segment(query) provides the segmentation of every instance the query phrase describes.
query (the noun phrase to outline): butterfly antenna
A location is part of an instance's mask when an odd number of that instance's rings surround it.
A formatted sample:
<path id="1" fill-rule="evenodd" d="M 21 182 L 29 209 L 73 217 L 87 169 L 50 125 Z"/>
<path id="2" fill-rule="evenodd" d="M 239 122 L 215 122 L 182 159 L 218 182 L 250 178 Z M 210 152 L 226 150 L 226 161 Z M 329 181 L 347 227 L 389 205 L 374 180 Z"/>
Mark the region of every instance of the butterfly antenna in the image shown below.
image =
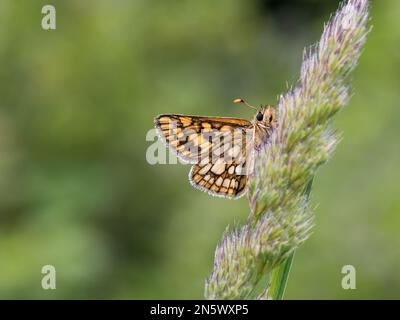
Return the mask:
<path id="1" fill-rule="evenodd" d="M 238 104 L 245 104 L 246 106 L 255 110 L 259 110 L 257 108 L 247 103 L 244 99 L 240 98 L 236 98 L 238 99 L 234 99 L 233 102 L 233 103 Z"/>

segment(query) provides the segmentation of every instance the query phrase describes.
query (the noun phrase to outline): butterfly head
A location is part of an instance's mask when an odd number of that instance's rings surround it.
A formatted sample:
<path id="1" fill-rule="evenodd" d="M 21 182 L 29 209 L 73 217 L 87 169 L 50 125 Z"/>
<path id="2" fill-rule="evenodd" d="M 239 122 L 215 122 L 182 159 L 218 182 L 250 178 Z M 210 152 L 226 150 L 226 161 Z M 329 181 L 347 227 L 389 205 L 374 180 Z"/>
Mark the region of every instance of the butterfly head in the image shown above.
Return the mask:
<path id="1" fill-rule="evenodd" d="M 276 111 L 274 107 L 272 106 L 261 106 L 261 107 L 257 112 L 253 120 L 253 124 L 257 126 L 257 125 L 262 127 L 275 128 L 276 126 Z"/>
<path id="2" fill-rule="evenodd" d="M 266 106 L 262 106 L 259 108 L 257 108 L 253 106 L 248 104 L 244 99 L 238 98 L 233 101 L 233 102 L 237 104 L 241 103 L 257 111 L 257 112 L 252 122 L 254 126 L 257 126 L 266 128 L 275 128 L 276 126 L 276 114 L 275 107 L 267 105 Z"/>

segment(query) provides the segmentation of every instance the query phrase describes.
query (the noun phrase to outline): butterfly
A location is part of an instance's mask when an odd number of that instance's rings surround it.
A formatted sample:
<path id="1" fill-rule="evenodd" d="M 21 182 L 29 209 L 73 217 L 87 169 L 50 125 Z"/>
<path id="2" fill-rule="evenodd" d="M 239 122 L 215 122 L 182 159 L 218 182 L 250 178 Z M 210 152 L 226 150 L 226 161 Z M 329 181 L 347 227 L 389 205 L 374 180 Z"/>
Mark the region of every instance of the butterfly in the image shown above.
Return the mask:
<path id="1" fill-rule="evenodd" d="M 244 100 L 240 98 L 233 101 L 235 103 L 242 103 L 258 111 L 251 121 L 239 118 L 223 117 L 207 117 L 171 114 L 163 114 L 156 117 L 154 122 L 159 136 L 164 143 L 175 152 L 178 157 L 184 162 L 193 164 L 189 174 L 189 181 L 193 186 L 214 196 L 236 199 L 244 195 L 248 188 L 248 177 L 252 172 L 256 155 L 262 145 L 267 142 L 272 132 L 276 127 L 276 109 L 271 106 L 263 106 L 256 108 L 250 105 Z"/>

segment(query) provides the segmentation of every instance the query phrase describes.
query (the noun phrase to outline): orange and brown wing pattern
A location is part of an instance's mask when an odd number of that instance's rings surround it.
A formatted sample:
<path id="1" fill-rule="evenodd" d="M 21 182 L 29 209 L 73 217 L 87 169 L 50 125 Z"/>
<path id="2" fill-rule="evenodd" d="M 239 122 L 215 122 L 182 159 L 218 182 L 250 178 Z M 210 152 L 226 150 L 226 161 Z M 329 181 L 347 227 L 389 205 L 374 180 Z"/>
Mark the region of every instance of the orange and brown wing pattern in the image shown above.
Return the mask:
<path id="1" fill-rule="evenodd" d="M 242 135 L 246 135 L 246 129 L 251 126 L 250 122 L 244 119 L 224 117 L 207 117 L 176 115 L 159 115 L 155 120 L 155 124 L 161 138 L 183 161 L 194 164 L 200 162 L 205 156 L 212 156 L 213 153 L 218 155 L 222 150 L 229 149 L 229 146 L 238 134 Z"/>
<path id="2" fill-rule="evenodd" d="M 160 135 L 167 145 L 174 150 L 182 160 L 194 164 L 189 174 L 189 180 L 193 186 L 212 195 L 230 198 L 237 198 L 243 195 L 247 190 L 246 161 L 246 155 L 249 151 L 248 135 L 252 133 L 252 124 L 248 121 L 243 119 L 223 117 L 205 117 L 178 115 L 160 115 L 154 120 Z"/>
<path id="3" fill-rule="evenodd" d="M 189 175 L 189 180 L 193 186 L 212 195 L 217 196 L 231 198 L 238 198 L 244 194 L 247 190 L 247 176 L 242 174 L 241 174 L 245 166 L 245 163 L 239 163 L 231 162 L 225 163 L 216 161 L 216 163 L 200 164 L 193 165 Z"/>

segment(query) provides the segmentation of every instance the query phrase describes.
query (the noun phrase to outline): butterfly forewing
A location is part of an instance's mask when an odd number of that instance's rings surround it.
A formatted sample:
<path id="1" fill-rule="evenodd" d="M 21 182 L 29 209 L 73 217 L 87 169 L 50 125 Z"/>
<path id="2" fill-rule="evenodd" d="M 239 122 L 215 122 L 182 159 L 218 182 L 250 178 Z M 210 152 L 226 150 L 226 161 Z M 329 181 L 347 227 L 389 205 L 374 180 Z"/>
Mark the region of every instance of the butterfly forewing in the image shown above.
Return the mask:
<path id="1" fill-rule="evenodd" d="M 248 137 L 252 134 L 252 124 L 248 121 L 243 119 L 223 117 L 206 117 L 175 115 L 161 115 L 156 118 L 155 123 L 160 135 L 169 147 L 173 149 L 180 158 L 184 161 L 194 164 L 189 174 L 189 178 L 193 186 L 214 195 L 232 198 L 236 198 L 244 194 L 246 190 L 247 181 L 246 172 L 246 160 L 249 148 L 249 141 Z"/>

